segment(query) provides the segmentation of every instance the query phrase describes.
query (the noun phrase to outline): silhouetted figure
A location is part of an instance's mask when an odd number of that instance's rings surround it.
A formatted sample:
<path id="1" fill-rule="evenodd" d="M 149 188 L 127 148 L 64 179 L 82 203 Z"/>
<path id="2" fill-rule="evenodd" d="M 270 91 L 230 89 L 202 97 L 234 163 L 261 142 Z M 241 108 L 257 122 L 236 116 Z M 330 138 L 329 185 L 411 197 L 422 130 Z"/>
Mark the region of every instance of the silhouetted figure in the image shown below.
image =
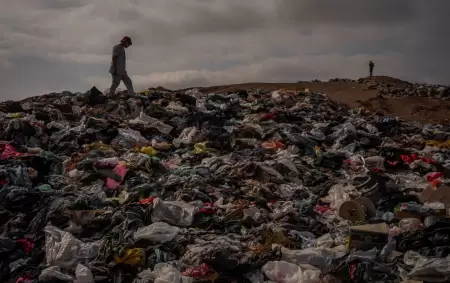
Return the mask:
<path id="1" fill-rule="evenodd" d="M 374 66 L 375 64 L 371 61 L 370 60 L 369 66 L 370 72 L 370 76 L 373 76 L 373 72 Z"/>
<path id="2" fill-rule="evenodd" d="M 111 73 L 112 77 L 112 84 L 110 88 L 110 97 L 114 96 L 115 92 L 121 81 L 123 81 L 128 91 L 128 95 L 132 96 L 135 94 L 132 82 L 126 71 L 126 58 L 125 49 L 132 45 L 131 37 L 125 36 L 120 42 L 119 44 L 114 46 L 113 51 L 111 64 L 109 72 Z"/>

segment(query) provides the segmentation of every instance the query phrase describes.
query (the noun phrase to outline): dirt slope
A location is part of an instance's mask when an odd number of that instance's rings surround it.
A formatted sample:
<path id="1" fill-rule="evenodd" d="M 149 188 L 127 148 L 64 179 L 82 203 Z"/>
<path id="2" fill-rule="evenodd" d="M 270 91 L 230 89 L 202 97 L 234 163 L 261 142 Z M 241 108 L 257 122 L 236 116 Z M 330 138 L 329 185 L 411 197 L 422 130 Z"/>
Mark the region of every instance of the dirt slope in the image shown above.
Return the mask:
<path id="1" fill-rule="evenodd" d="M 425 97 L 399 97 L 377 98 L 377 90 L 364 90 L 365 85 L 349 81 L 335 81 L 333 82 L 311 82 L 289 83 L 250 83 L 208 87 L 200 89 L 205 92 L 214 92 L 219 91 L 226 92 L 247 89 L 276 89 L 301 90 L 308 88 L 312 91 L 317 92 L 326 93 L 330 99 L 347 105 L 351 107 L 364 107 L 371 111 L 381 113 L 392 116 L 398 116 L 405 120 L 435 123 L 448 123 L 450 118 L 450 100 L 433 99 Z M 382 76 L 378 76 L 370 79 L 386 82 L 400 86 L 402 86 L 409 83 L 394 78 Z"/>

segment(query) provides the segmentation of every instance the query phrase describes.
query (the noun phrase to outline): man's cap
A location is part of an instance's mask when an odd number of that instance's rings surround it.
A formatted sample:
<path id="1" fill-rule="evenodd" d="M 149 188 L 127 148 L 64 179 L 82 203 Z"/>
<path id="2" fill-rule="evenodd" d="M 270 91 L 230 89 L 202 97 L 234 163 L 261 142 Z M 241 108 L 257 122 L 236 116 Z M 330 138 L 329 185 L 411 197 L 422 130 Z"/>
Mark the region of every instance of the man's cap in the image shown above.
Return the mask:
<path id="1" fill-rule="evenodd" d="M 132 42 L 130 37 L 126 36 L 124 36 L 121 41 L 122 42 L 128 42 L 131 46 L 132 44 Z"/>

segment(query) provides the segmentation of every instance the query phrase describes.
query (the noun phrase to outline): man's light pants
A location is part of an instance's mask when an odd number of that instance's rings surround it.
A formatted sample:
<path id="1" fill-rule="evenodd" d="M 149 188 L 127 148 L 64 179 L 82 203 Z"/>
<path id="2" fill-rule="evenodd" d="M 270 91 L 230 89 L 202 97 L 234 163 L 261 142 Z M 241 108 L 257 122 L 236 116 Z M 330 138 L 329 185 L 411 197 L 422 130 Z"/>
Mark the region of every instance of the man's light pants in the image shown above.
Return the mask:
<path id="1" fill-rule="evenodd" d="M 112 84 L 110 88 L 110 96 L 114 96 L 115 92 L 121 81 L 124 83 L 128 91 L 128 94 L 132 96 L 135 94 L 132 82 L 130 78 L 126 72 L 124 75 L 116 75 L 112 74 Z"/>

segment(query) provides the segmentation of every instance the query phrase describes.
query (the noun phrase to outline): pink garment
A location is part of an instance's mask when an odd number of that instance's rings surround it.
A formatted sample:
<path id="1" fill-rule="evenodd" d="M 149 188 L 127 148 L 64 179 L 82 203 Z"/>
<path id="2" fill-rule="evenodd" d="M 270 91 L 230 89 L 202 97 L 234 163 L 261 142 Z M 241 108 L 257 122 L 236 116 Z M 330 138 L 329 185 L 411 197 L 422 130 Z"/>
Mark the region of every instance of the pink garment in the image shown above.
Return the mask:
<path id="1" fill-rule="evenodd" d="M 106 185 L 108 189 L 116 189 L 122 182 L 127 172 L 127 169 L 125 165 L 118 164 L 114 169 L 114 172 L 121 177 L 121 181 L 119 182 L 116 181 L 110 178 L 107 178 Z"/>
<path id="2" fill-rule="evenodd" d="M 5 145 L 0 145 L 0 150 L 4 150 L 3 151 L 0 157 L 1 160 L 8 159 L 12 157 L 31 156 L 30 154 L 22 153 L 16 151 L 15 148 L 8 144 L 3 144 Z"/>
<path id="3" fill-rule="evenodd" d="M 182 274 L 184 276 L 200 279 L 202 277 L 207 275 L 211 273 L 211 271 L 206 264 L 203 263 L 202 265 L 198 266 L 192 266 L 187 268 Z"/>
<path id="4" fill-rule="evenodd" d="M 33 241 L 25 239 L 20 239 L 15 242 L 19 243 L 22 246 L 26 253 L 30 253 L 34 247 L 36 245 L 33 242 Z"/>
<path id="5" fill-rule="evenodd" d="M 442 172 L 433 172 L 435 173 L 431 173 L 427 175 L 427 180 L 430 182 L 444 176 L 444 173 Z"/>
<path id="6" fill-rule="evenodd" d="M 330 206 L 321 205 L 317 204 L 314 208 L 314 211 L 317 213 L 322 214 L 326 213 L 333 210 L 331 209 L 333 208 L 328 207 Z"/>

